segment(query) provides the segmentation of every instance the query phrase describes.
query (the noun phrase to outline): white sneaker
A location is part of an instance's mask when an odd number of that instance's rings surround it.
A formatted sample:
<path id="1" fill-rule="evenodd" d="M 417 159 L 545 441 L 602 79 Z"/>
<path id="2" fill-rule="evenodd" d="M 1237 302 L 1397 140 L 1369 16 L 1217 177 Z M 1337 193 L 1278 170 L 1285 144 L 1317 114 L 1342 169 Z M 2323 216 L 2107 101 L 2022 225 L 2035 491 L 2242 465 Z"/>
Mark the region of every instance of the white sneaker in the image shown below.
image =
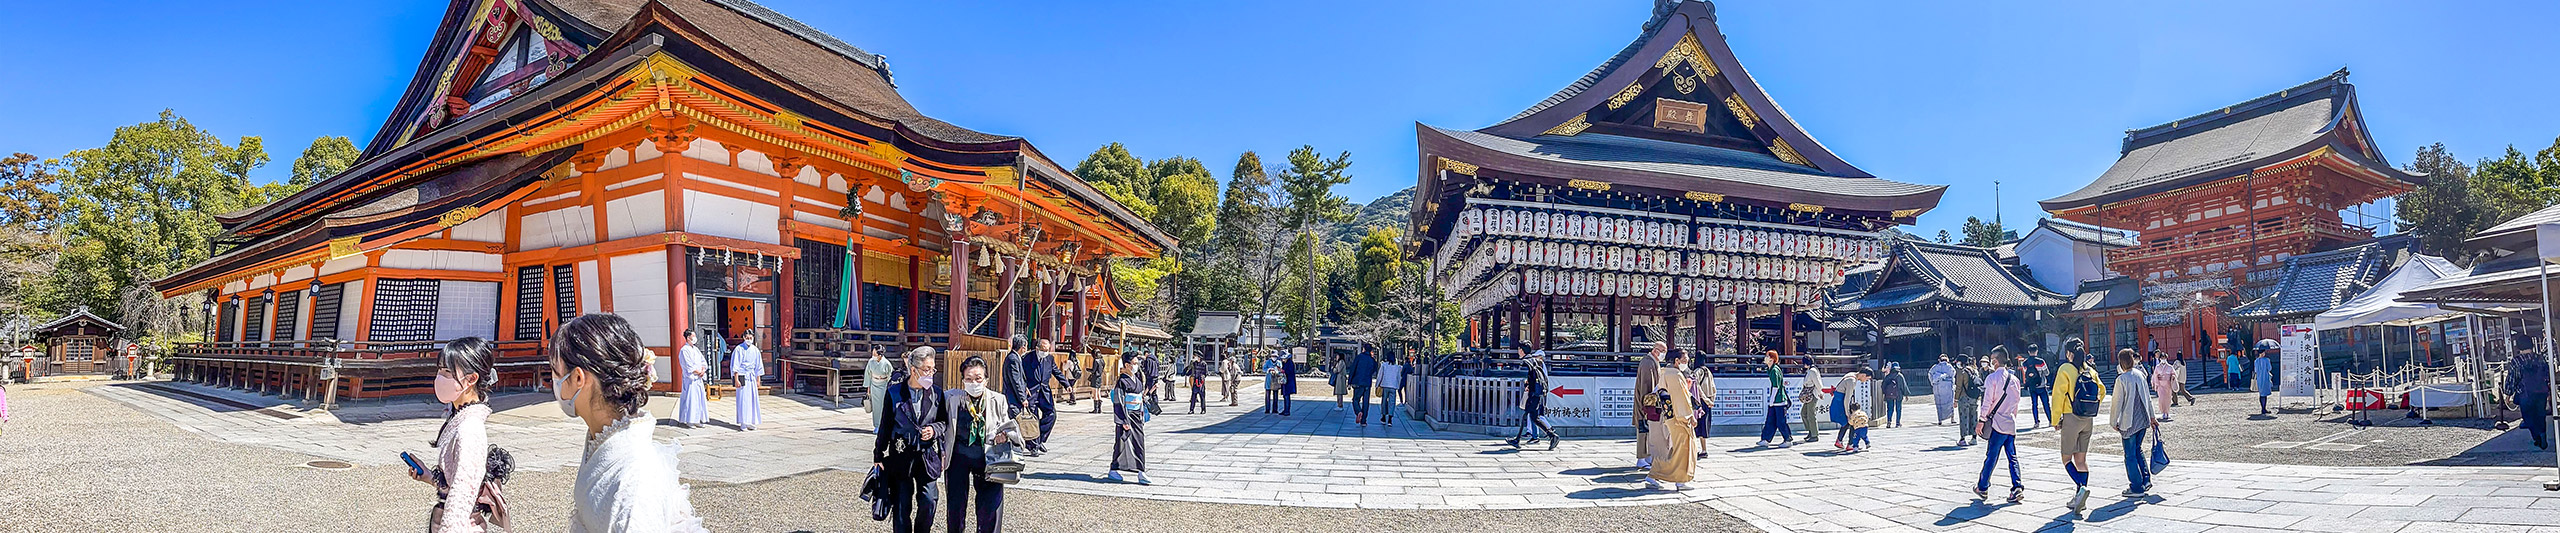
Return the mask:
<path id="1" fill-rule="evenodd" d="M 2076 513 L 2084 511 L 2086 507 L 2086 503 L 2090 493 L 2087 487 L 2082 486 L 2075 489 L 2075 493 L 2070 503 L 2069 507 Z"/>
<path id="2" fill-rule="evenodd" d="M 1674 491 L 1686 491 L 1690 489 L 1689 483 L 1674 483 Z"/>
<path id="3" fill-rule="evenodd" d="M 1152 483 L 1145 473 L 1141 472 L 1136 474 L 1135 482 L 1141 485 L 1151 485 Z"/>
<path id="4" fill-rule="evenodd" d="M 1646 458 L 1640 458 L 1637 462 L 1638 468 L 1650 468 L 1654 462 L 1648 457 Z"/>
<path id="5" fill-rule="evenodd" d="M 1771 442 L 1767 440 L 1761 440 L 1757 442 L 1757 447 L 1765 448 L 1771 446 Z"/>

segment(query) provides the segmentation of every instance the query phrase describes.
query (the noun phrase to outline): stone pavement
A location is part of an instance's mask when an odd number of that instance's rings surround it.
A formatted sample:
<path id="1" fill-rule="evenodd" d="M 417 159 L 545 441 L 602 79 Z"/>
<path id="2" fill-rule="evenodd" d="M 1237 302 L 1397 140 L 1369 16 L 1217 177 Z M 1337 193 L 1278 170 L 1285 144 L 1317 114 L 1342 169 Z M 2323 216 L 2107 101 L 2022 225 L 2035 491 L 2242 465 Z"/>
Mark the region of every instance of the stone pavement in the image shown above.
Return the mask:
<path id="1" fill-rule="evenodd" d="M 1982 460 L 1981 447 L 1951 448 L 1953 427 L 1914 427 L 1875 431 L 1872 452 L 1839 456 L 1826 444 L 1754 451 L 1751 436 L 1712 438 L 1691 492 L 1645 491 L 1627 439 L 1572 439 L 1556 450 L 1513 450 L 1493 438 L 1431 430 L 1413 420 L 1357 426 L 1326 397 L 1301 396 L 1294 417 L 1260 414 L 1257 400 L 1189 416 L 1177 400 L 1149 426 L 1151 486 L 1103 481 L 1111 441 L 1109 416 L 1087 413 L 1091 404 L 1064 404 L 1051 455 L 1031 459 L 1023 489 L 1171 501 L 1369 509 L 1510 509 L 1685 504 L 1706 505 L 1767 531 L 2372 531 L 2551 531 L 2560 521 L 2560 494 L 2539 489 L 2550 469 L 2495 467 L 2336 467 L 2178 461 L 2159 479 L 2150 498 L 2128 502 L 2113 497 L 2125 485 L 2113 438 L 2101 434 L 2092 457 L 2093 499 L 2087 516 L 2075 517 L 2063 510 L 2070 488 L 2052 450 L 2020 448 L 2030 497 L 2020 505 L 1974 503 L 1970 489 Z M 741 434 L 721 428 L 660 428 L 660 436 L 684 443 L 683 475 L 694 482 L 751 483 L 828 468 L 860 472 L 868 463 L 868 419 L 860 409 L 826 409 L 787 396 L 770 399 L 765 430 Z M 381 465 L 398 449 L 420 449 L 434 428 L 433 418 L 342 424 L 323 412 L 286 420 L 262 410 L 216 409 L 126 387 L 97 387 L 89 390 L 160 415 L 188 429 L 217 438 Z M 544 402 L 509 409 L 493 440 L 540 457 L 537 468 L 573 465 L 577 430 Z M 714 402 L 715 422 L 726 419 L 727 404 Z"/>

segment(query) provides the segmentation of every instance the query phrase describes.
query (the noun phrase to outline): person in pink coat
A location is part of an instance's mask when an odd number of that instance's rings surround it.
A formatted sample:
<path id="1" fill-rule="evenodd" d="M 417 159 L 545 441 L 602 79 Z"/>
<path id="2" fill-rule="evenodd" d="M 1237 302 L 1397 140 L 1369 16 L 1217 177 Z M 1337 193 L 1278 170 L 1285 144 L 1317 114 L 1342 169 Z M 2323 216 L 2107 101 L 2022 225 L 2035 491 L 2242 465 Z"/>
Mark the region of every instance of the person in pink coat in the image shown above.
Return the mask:
<path id="1" fill-rule="evenodd" d="M 2153 350 L 2150 354 L 2150 363 L 2145 370 L 2149 377 L 2149 383 L 2157 399 L 2158 407 L 2158 418 L 2163 421 L 2168 420 L 2169 409 L 2174 403 L 2177 380 L 2173 362 L 2163 351 Z"/>

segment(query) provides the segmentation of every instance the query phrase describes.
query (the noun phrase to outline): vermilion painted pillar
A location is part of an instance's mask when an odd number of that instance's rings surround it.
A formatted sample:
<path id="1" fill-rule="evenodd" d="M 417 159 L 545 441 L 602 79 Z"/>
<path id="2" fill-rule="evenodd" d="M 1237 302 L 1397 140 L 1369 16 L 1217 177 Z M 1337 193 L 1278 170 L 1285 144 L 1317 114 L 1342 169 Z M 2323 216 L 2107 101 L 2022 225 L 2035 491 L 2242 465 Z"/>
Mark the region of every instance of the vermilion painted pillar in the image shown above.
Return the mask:
<path id="1" fill-rule="evenodd" d="M 1001 268 L 996 284 L 1000 289 L 1007 288 L 1008 284 L 1017 284 L 1008 290 L 1000 290 L 993 319 L 997 322 L 996 337 L 1010 340 L 1015 332 L 1014 302 L 1017 294 L 1021 289 L 1014 280 L 1024 275 L 1023 266 L 1013 259 L 999 260 Z"/>
<path id="2" fill-rule="evenodd" d="M 1734 339 L 1737 353 L 1745 355 L 1759 355 L 1750 342 L 1750 330 L 1749 303 L 1737 303 L 1735 307 L 1736 321 L 1736 331 Z"/>
<path id="3" fill-rule="evenodd" d="M 1781 305 L 1779 313 L 1781 328 L 1781 337 L 1779 349 L 1783 355 L 1792 356 L 1797 354 L 1794 338 L 1794 329 L 1792 317 L 1796 308 L 1792 305 Z"/>
<path id="4" fill-rule="evenodd" d="M 950 267 L 948 332 L 950 349 L 959 349 L 970 328 L 968 313 L 969 302 L 968 295 L 970 267 L 968 260 L 970 245 L 964 234 L 955 231 L 950 245 L 949 263 Z"/>

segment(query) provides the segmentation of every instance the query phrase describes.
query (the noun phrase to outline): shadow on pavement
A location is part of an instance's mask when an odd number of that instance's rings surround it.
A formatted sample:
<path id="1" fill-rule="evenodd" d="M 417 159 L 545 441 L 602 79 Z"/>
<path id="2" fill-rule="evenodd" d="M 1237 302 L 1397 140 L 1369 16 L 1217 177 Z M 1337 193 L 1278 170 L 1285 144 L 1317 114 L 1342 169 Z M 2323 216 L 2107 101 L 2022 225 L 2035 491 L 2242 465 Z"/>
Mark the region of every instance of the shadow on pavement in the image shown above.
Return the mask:
<path id="1" fill-rule="evenodd" d="M 1599 467 L 1581 468 L 1566 470 L 1559 473 L 1563 475 L 1576 476 L 1594 476 L 1612 473 L 1629 472 L 1639 472 L 1643 469 L 1631 466 L 1625 467 Z"/>
<path id="2" fill-rule="evenodd" d="M 1074 481 L 1110 485 L 1127 484 L 1112 481 L 1104 477 L 1087 474 L 1057 473 L 1050 472 L 1024 474 L 1022 477 L 1029 479 L 1056 481 Z"/>
<path id="3" fill-rule="evenodd" d="M 1656 491 L 1631 489 L 1615 487 L 1599 487 L 1572 492 L 1567 494 L 1568 498 L 1584 500 L 1616 499 L 1636 497 L 1654 493 Z"/>
<path id="4" fill-rule="evenodd" d="M 1972 501 L 1966 506 L 1951 510 L 1933 524 L 1943 527 L 1961 525 L 1986 516 L 2011 504 L 1992 504 L 1982 501 Z"/>

